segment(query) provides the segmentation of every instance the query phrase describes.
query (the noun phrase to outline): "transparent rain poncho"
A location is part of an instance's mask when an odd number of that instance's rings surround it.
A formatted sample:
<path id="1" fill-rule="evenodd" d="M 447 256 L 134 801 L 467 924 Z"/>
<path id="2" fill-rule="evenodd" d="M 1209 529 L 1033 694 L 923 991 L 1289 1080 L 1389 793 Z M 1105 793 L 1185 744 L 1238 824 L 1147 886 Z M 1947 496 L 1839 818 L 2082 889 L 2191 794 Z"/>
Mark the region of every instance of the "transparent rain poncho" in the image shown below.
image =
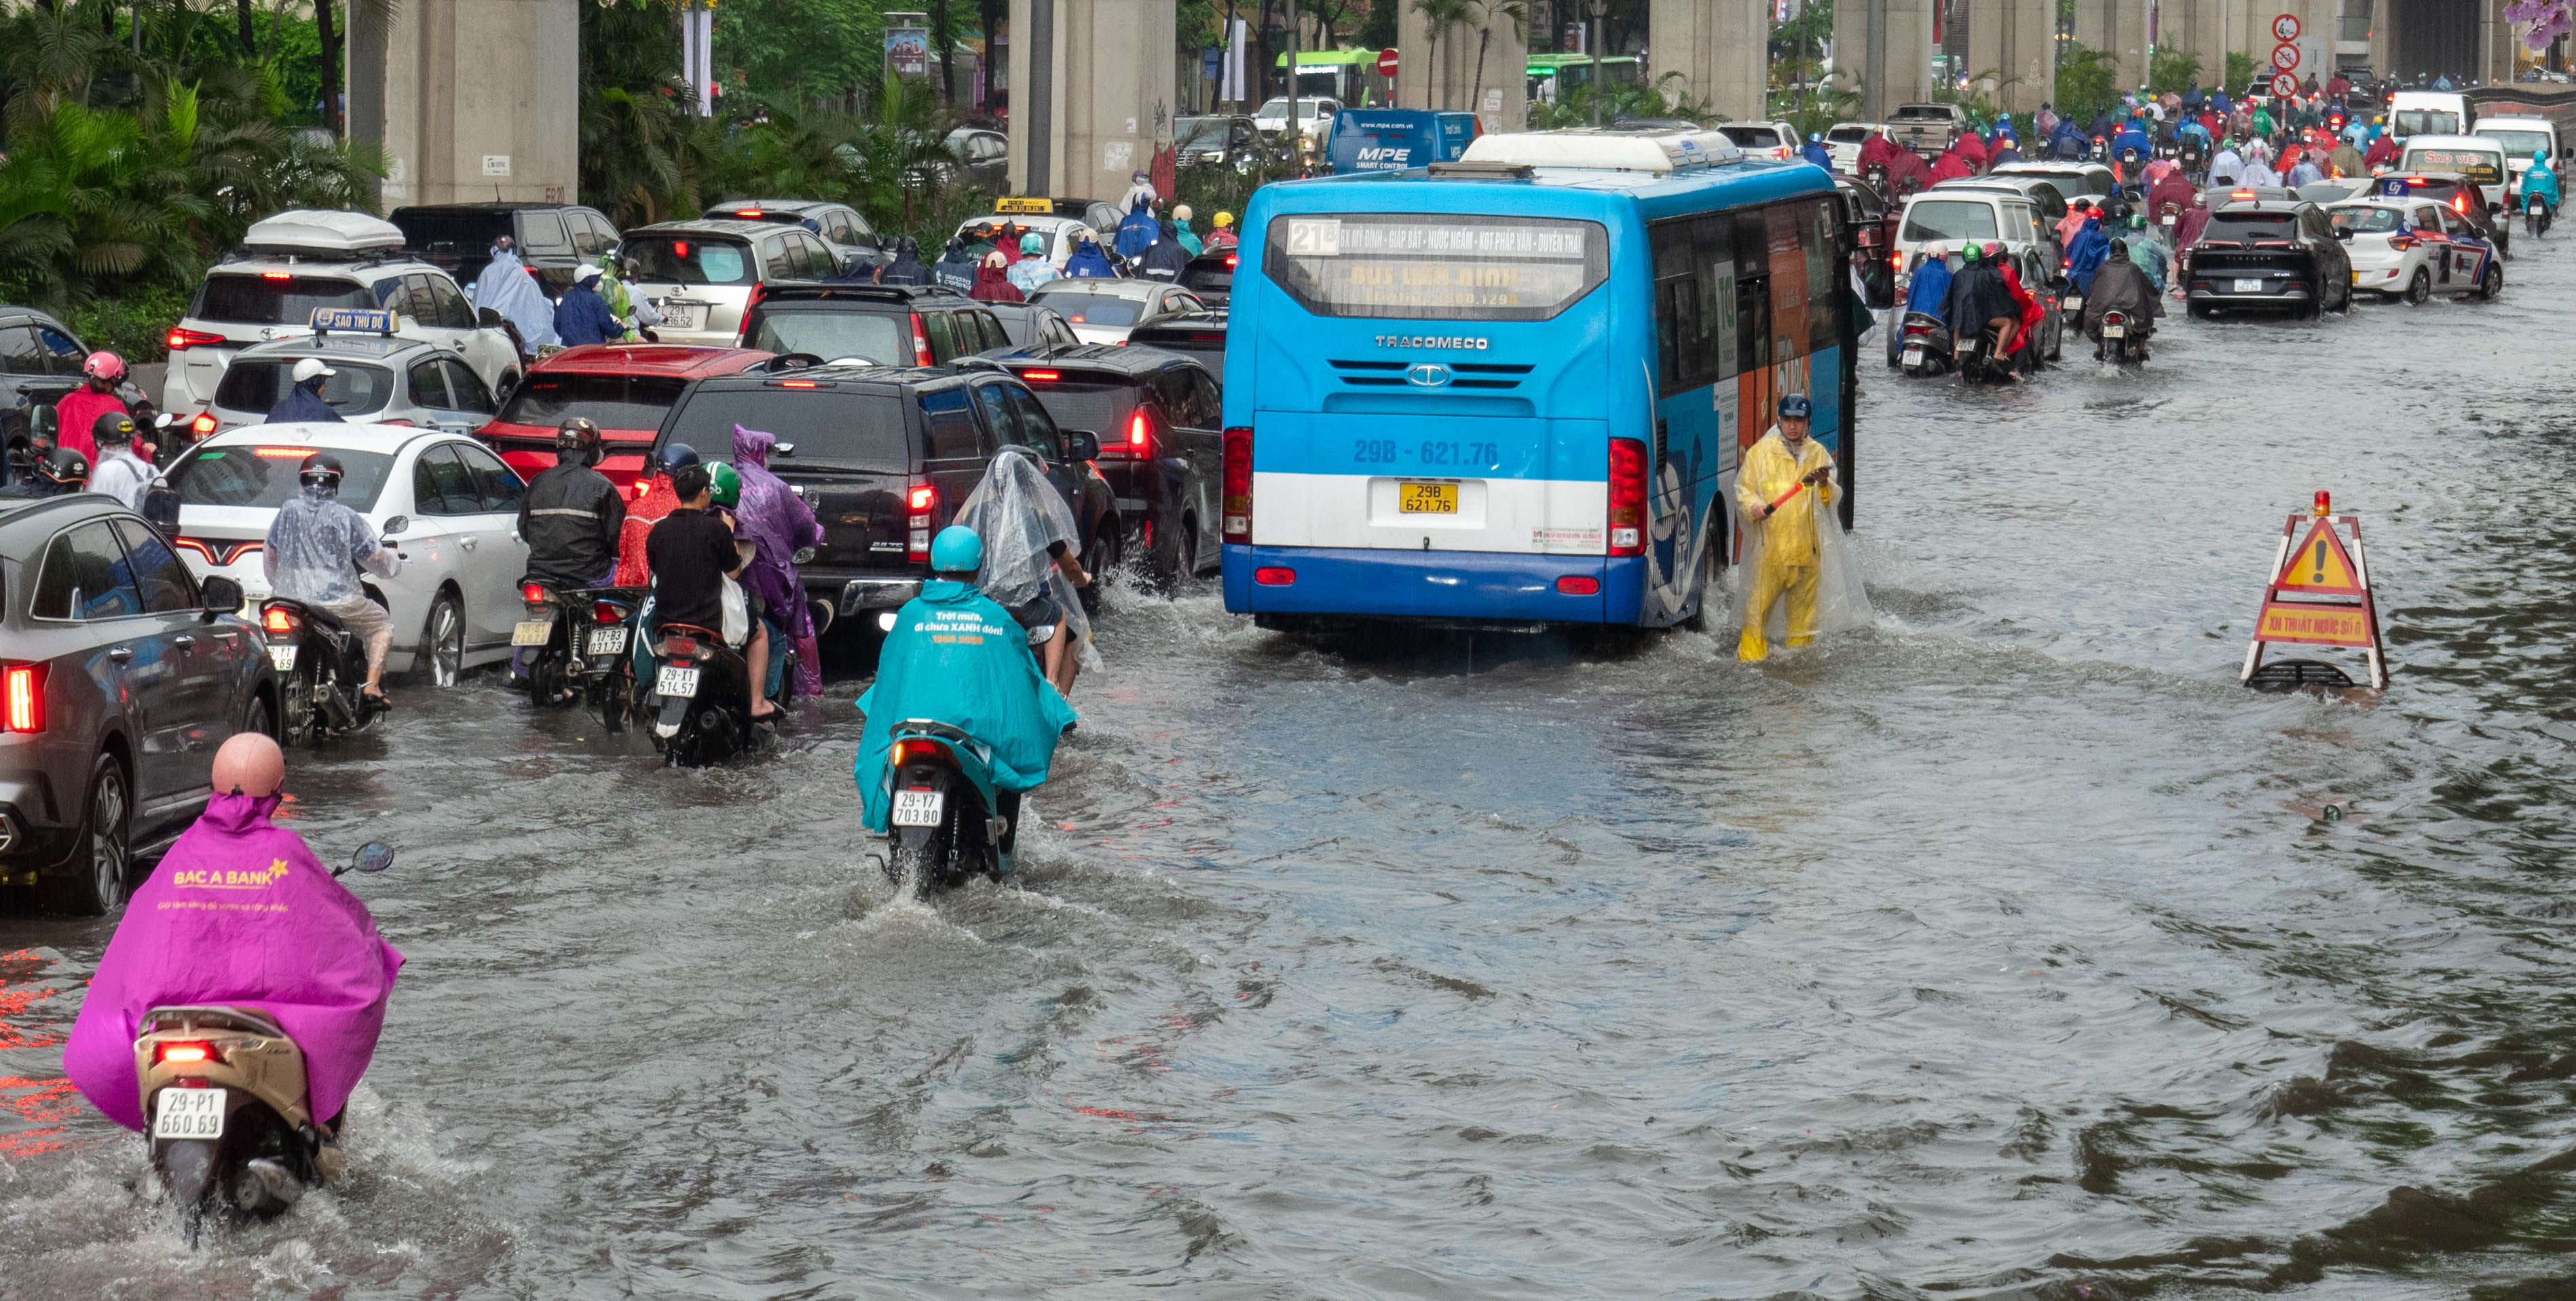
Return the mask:
<path id="1" fill-rule="evenodd" d="M 357 575 L 360 568 L 389 579 L 401 568 L 395 552 L 381 546 L 373 528 L 358 513 L 336 502 L 336 490 L 305 484 L 296 499 L 281 505 L 264 540 L 263 572 L 277 596 L 321 605 L 363 597 Z"/>
<path id="2" fill-rule="evenodd" d="M 1815 633 L 1825 635 L 1867 627 L 1874 617 L 1863 583 L 1857 554 L 1843 534 L 1833 498 L 1810 487 L 1780 505 L 1779 513 L 1764 521 L 1752 522 L 1748 503 L 1776 501 L 1807 472 L 1832 465 L 1831 457 L 1811 438 L 1793 460 L 1776 425 L 1746 455 L 1738 482 L 1738 513 L 1744 523 L 1742 547 L 1731 573 L 1733 606 L 1741 623 L 1758 578 L 1767 566 L 1814 564 L 1816 568 Z M 1771 644 L 1780 645 L 1789 634 L 1789 600 L 1779 600 L 1764 614 L 1763 631 Z M 1772 535 L 1775 529 L 1799 529 L 1797 537 Z"/>
<path id="3" fill-rule="evenodd" d="M 976 582 L 981 592 L 1014 612 L 1044 591 L 1053 598 L 1071 632 L 1082 663 L 1089 668 L 1097 663 L 1090 646 L 1090 628 L 1074 587 L 1055 564 L 1048 548 L 1060 541 L 1072 555 L 1080 556 L 1079 524 L 1071 508 L 1047 477 L 1034 453 L 1017 446 L 1004 448 L 960 509 L 956 522 L 974 530 L 982 541 L 984 561 Z"/>

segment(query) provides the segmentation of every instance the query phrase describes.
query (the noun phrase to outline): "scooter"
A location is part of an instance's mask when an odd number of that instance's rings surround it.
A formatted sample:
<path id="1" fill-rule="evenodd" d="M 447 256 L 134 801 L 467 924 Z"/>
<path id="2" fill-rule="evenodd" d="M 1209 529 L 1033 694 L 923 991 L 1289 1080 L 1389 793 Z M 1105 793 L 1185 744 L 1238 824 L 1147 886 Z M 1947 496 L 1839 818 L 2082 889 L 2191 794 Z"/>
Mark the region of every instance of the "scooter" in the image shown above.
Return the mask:
<path id="1" fill-rule="evenodd" d="M 2001 334 L 1999 327 L 1990 324 L 1979 331 L 1958 354 L 1957 367 L 1962 378 L 1971 382 L 2002 382 L 2010 378 L 2005 360 L 1999 356 Z"/>
<path id="2" fill-rule="evenodd" d="M 2108 310 L 2102 317 L 2100 348 L 2096 355 L 2123 366 L 2141 363 L 2146 359 L 2144 333 L 2133 338 L 2126 313 Z"/>
<path id="3" fill-rule="evenodd" d="M 219 1208 L 260 1220 L 283 1213 L 309 1191 L 338 1179 L 344 1162 L 334 1118 L 311 1115 L 304 1052 L 268 1014 L 254 1006 L 156 1006 L 139 1021 L 134 1047 L 142 1110 L 149 1119 L 150 1171 L 140 1191 L 181 1211 L 193 1247 L 204 1213 Z M 368 842 L 334 875 L 383 872 L 394 860 L 393 850 L 381 842 Z"/>
<path id="4" fill-rule="evenodd" d="M 263 603 L 262 621 L 272 668 L 283 679 L 281 731 L 285 744 L 303 746 L 364 731 L 387 709 L 383 703 L 363 693 L 367 665 L 364 641 L 326 611 L 288 598 L 274 597 Z"/>
<path id="5" fill-rule="evenodd" d="M 587 663 L 575 650 L 583 634 L 585 610 L 574 602 L 571 593 L 530 576 L 519 581 L 526 617 L 514 626 L 512 640 L 513 650 L 532 650 L 524 683 L 532 702 L 542 707 L 559 707 L 581 700 L 580 681 Z"/>
<path id="6" fill-rule="evenodd" d="M 2546 200 L 2536 196 L 2530 196 L 2525 198 L 2526 233 L 2535 238 L 2545 235 L 2554 217 Z"/>
<path id="7" fill-rule="evenodd" d="M 891 725 L 892 749 L 887 778 L 891 805 L 889 841 L 882 863 L 889 879 L 899 885 L 906 873 L 913 875 L 920 889 L 948 889 L 979 873 L 1000 881 L 1012 872 L 1022 799 L 1016 793 L 996 791 L 992 777 L 990 748 L 959 728 L 932 720 L 911 718 Z"/>
<path id="8" fill-rule="evenodd" d="M 650 589 L 637 587 L 602 587 L 575 592 L 573 597 L 590 605 L 590 618 L 581 630 L 579 663 L 586 681 L 587 706 L 600 717 L 608 733 L 622 733 L 630 717 L 642 717 L 642 694 L 629 648 L 635 617 Z"/>
<path id="9" fill-rule="evenodd" d="M 763 743 L 770 730 L 750 715 L 751 687 L 748 662 L 713 631 L 685 624 L 664 623 L 654 646 L 655 681 L 642 710 L 654 718 L 650 736 L 667 765 L 698 767 L 718 763 Z M 772 637 L 772 655 L 778 662 L 780 687 L 773 700 L 784 706 L 796 680 L 796 652 L 783 638 Z"/>
<path id="10" fill-rule="evenodd" d="M 1944 321 L 1939 317 L 1928 313 L 1906 312 L 1900 325 L 1901 339 L 1900 368 L 1909 378 L 1943 374 L 1953 368 L 1953 342 Z"/>

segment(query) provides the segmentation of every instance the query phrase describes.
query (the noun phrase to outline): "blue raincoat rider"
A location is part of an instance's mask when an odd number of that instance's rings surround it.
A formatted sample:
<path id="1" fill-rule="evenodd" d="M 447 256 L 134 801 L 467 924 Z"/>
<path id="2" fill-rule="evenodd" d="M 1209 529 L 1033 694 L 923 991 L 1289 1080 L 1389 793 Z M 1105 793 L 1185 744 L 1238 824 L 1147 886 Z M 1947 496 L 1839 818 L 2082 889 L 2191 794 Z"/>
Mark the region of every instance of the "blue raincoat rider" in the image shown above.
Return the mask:
<path id="1" fill-rule="evenodd" d="M 2548 164 L 2548 156 L 2544 150 L 2534 154 L 2532 166 L 2522 175 L 2521 192 L 2526 198 L 2538 197 L 2544 200 L 2553 217 L 2561 203 L 2561 193 L 2558 181 Z"/>
<path id="2" fill-rule="evenodd" d="M 2133 116 L 2122 128 L 2112 143 L 2111 150 L 2115 160 L 2125 151 L 2134 150 L 2139 161 L 2153 157 L 2153 143 L 2139 118 Z"/>
<path id="3" fill-rule="evenodd" d="M 892 804 L 887 782 L 893 724 L 903 720 L 928 719 L 958 728 L 990 747 L 996 791 L 1012 796 L 1044 784 L 1059 736 L 1078 719 L 1075 711 L 1039 671 L 1023 629 L 1004 608 L 979 591 L 974 580 L 983 562 L 983 542 L 972 529 L 952 524 L 934 539 L 931 551 L 932 578 L 923 585 L 921 595 L 903 606 L 883 643 L 875 682 L 857 703 L 866 719 L 853 773 L 863 798 L 863 825 L 872 832 L 888 831 Z"/>
<path id="4" fill-rule="evenodd" d="M 2093 279 L 2109 252 L 2109 240 L 2098 217 L 2089 215 L 2069 246 L 2067 276 L 2080 293 L 2089 293 Z"/>
<path id="5" fill-rule="evenodd" d="M 1801 147 L 1800 154 L 1804 160 L 1830 173 L 1834 170 L 1830 151 L 1822 145 L 1820 135 L 1816 133 L 1810 133 L 1806 143 Z"/>

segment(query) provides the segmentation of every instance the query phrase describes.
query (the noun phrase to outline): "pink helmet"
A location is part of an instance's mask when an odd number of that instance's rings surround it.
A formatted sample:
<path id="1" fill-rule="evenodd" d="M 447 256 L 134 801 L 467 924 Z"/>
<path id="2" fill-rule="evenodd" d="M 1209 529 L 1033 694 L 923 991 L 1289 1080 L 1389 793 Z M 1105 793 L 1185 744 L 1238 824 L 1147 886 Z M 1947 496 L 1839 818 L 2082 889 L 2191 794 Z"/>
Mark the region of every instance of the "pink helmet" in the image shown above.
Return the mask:
<path id="1" fill-rule="evenodd" d="M 101 350 L 92 353 L 83 364 L 83 373 L 88 376 L 113 382 L 125 379 L 126 367 L 120 356 L 112 351 Z"/>

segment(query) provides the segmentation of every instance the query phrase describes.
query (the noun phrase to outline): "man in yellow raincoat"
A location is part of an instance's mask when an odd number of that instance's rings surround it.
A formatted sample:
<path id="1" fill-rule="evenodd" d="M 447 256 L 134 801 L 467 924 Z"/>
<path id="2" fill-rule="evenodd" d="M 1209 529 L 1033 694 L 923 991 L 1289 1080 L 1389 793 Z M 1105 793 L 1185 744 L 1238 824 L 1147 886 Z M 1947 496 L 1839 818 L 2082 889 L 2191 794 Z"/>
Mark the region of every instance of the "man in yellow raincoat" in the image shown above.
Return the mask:
<path id="1" fill-rule="evenodd" d="M 1745 454 L 1735 487 L 1739 515 L 1747 534 L 1746 557 L 1751 563 L 1738 657 L 1747 662 L 1766 660 L 1770 651 L 1765 629 L 1772 608 L 1786 596 L 1787 645 L 1800 648 L 1815 641 L 1821 556 L 1818 529 L 1835 502 L 1834 458 L 1810 438 L 1811 402 L 1804 394 L 1787 394 L 1779 402 L 1777 423 Z"/>

